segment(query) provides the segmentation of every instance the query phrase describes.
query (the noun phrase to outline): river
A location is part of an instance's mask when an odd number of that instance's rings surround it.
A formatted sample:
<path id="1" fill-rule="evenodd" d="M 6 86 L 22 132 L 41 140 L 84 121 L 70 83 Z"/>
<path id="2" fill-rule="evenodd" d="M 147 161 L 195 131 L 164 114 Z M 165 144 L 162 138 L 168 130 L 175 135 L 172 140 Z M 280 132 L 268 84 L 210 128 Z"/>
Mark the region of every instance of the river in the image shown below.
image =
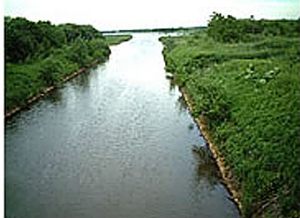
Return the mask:
<path id="1" fill-rule="evenodd" d="M 183 100 L 177 87 L 172 86 L 165 76 L 162 45 L 158 40 L 159 34 L 146 33 L 142 34 L 133 34 L 132 40 L 113 47 L 109 61 L 66 83 L 62 87 L 36 103 L 29 109 L 18 114 L 5 123 L 5 209 L 7 218 L 131 218 L 234 218 L 239 216 L 236 206 L 229 198 L 228 192 L 220 182 L 216 168 L 213 164 L 203 164 L 201 158 L 193 152 L 193 145 L 201 146 L 204 141 Z"/>

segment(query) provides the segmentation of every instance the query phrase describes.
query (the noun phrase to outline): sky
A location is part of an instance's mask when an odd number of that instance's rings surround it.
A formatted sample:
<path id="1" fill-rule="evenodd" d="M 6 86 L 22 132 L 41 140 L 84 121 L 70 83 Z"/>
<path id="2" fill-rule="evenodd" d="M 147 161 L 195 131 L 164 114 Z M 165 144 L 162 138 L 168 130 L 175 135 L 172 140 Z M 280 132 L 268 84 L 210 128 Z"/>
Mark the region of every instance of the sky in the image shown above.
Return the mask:
<path id="1" fill-rule="evenodd" d="M 281 18 L 288 18 L 296 19 L 300 17 L 300 0 L 4 0 L 4 15 L 15 17 L 18 16 L 25 17 L 30 20 L 34 21 L 43 20 L 48 20 L 55 24 L 65 23 L 90 24 L 100 30 L 134 29 L 143 28 L 185 27 L 192 26 L 206 26 L 209 18 L 213 11 L 219 12 L 225 15 L 230 14 L 238 18 L 249 18 L 251 14 L 257 19 L 264 18 L 268 19 Z"/>

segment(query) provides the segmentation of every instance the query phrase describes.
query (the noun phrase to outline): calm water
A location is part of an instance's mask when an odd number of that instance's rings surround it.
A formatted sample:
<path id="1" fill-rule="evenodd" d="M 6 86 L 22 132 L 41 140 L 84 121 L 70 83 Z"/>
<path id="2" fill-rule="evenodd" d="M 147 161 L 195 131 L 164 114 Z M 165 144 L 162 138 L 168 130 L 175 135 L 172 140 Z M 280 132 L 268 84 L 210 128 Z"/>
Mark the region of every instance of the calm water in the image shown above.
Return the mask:
<path id="1" fill-rule="evenodd" d="M 5 142 L 5 163 L 6 217 L 27 218 L 134 218 L 202 218 L 226 218 L 239 217 L 236 207 L 228 198 L 227 190 L 220 184 L 215 167 L 211 164 L 203 164 L 200 158 L 192 152 L 193 145 L 200 145 L 204 143 L 196 126 L 184 105 L 177 87 L 171 87 L 169 82 L 165 77 L 162 47 L 157 34 L 135 34 L 132 40 L 112 48 L 112 53 L 109 61 L 86 74 L 82 75 L 67 83 L 60 89 L 34 105 L 30 109 L 17 115 L 6 123 Z"/>

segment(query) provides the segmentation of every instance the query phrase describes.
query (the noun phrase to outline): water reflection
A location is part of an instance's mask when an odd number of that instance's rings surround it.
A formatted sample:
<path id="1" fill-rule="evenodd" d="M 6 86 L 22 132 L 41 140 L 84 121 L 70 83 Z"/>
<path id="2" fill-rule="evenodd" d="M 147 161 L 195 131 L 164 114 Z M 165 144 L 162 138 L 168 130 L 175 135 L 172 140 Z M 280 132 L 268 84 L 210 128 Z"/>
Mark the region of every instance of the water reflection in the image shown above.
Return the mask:
<path id="1" fill-rule="evenodd" d="M 55 90 L 55 91 L 48 94 L 47 95 L 45 98 L 45 101 L 50 103 L 54 105 L 59 105 L 61 103 L 62 99 L 62 93 L 60 89 L 59 89 Z"/>
<path id="2" fill-rule="evenodd" d="M 183 96 L 181 95 L 180 95 L 177 100 L 176 104 L 181 112 L 189 110 L 188 109 L 188 107 L 186 102 Z"/>
<path id="3" fill-rule="evenodd" d="M 181 112 L 185 112 L 189 109 L 188 108 L 187 104 L 182 94 L 180 94 L 176 102 L 176 106 L 178 107 L 180 113 Z M 178 87 L 173 79 L 168 79 L 169 83 L 169 93 L 179 92 L 179 88 Z"/>
<path id="4" fill-rule="evenodd" d="M 92 79 L 95 72 L 95 68 L 94 70 L 90 69 L 92 70 L 89 70 L 83 73 L 86 75 L 79 76 L 72 80 L 70 82 L 73 87 L 84 92 L 85 90 L 86 92 L 90 85 L 90 80 Z"/>
<path id="5" fill-rule="evenodd" d="M 175 89 L 176 87 L 177 89 L 177 87 L 173 79 L 168 79 L 169 81 L 169 90 L 171 91 Z"/>
<path id="6" fill-rule="evenodd" d="M 194 157 L 196 161 L 195 172 L 195 180 L 199 182 L 200 181 L 204 179 L 212 186 L 218 184 L 221 177 L 220 173 L 216 164 L 215 160 L 213 159 L 211 151 L 208 149 L 207 145 L 193 145 L 192 152 Z"/>

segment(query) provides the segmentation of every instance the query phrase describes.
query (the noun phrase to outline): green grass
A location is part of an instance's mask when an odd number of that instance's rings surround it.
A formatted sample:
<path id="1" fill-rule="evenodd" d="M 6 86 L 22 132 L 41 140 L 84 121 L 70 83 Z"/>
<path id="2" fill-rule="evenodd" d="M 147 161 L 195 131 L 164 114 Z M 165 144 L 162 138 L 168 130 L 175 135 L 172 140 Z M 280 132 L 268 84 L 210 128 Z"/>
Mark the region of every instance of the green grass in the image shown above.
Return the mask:
<path id="1" fill-rule="evenodd" d="M 247 218 L 255 214 L 261 217 L 299 217 L 300 199 L 300 106 L 300 38 L 272 37 L 259 36 L 256 41 L 247 43 L 234 43 L 228 44 L 217 42 L 208 37 L 204 31 L 175 38 L 167 37 L 161 39 L 165 47 L 163 52 L 166 64 L 166 70 L 174 74 L 176 83 L 184 88 L 192 99 L 195 109 L 192 115 L 197 116 L 204 115 L 208 123 L 208 127 L 214 141 L 224 156 L 227 164 L 231 167 L 242 194 L 243 214 Z"/>
<path id="2" fill-rule="evenodd" d="M 108 44 L 108 45 L 112 46 L 110 45 L 116 45 L 129 40 L 132 38 L 132 35 L 105 35 L 105 38 Z"/>

